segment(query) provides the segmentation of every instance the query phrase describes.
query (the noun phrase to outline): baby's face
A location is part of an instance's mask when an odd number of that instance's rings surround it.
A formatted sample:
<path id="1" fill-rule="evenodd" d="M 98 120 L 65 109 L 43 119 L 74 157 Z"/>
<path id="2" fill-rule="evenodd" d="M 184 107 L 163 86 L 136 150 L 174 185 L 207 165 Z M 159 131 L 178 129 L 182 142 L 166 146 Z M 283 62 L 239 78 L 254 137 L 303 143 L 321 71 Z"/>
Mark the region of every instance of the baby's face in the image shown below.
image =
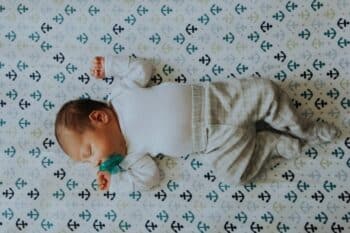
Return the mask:
<path id="1" fill-rule="evenodd" d="M 120 147 L 120 137 L 117 131 L 117 126 L 111 119 L 107 121 L 103 120 L 105 116 L 103 115 L 95 117 L 97 118 L 92 120 L 91 124 L 94 126 L 94 129 L 87 129 L 81 134 L 72 130 L 66 129 L 62 129 L 61 134 L 61 139 L 64 150 L 73 160 L 84 162 L 90 162 L 93 166 L 97 166 L 108 158 L 112 154 L 117 152 Z"/>

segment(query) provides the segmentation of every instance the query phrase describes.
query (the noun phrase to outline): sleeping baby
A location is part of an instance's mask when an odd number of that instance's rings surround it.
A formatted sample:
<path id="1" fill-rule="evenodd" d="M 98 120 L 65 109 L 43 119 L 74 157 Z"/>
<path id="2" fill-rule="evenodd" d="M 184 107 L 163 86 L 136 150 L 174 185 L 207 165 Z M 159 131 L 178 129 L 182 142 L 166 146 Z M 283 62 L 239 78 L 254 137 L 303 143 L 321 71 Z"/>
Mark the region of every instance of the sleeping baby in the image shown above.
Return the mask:
<path id="1" fill-rule="evenodd" d="M 160 181 L 160 173 L 157 165 L 152 157 L 160 153 L 168 156 L 179 157 L 190 154 L 201 156 L 215 171 L 220 178 L 234 184 L 242 184 L 256 176 L 266 160 L 272 156 L 280 156 L 290 159 L 300 156 L 303 144 L 329 142 L 340 136 L 340 130 L 332 124 L 325 122 L 312 122 L 300 116 L 293 106 L 290 97 L 273 82 L 267 79 L 259 78 L 236 79 L 228 82 L 207 82 L 200 84 L 179 84 L 168 82 L 151 87 L 150 79 L 153 71 L 153 65 L 147 60 L 133 57 L 107 57 L 94 57 L 92 73 L 95 77 L 101 79 L 107 76 L 113 76 L 116 83 L 107 102 L 98 101 L 90 99 L 79 99 L 66 102 L 57 113 L 55 124 L 55 136 L 62 150 L 73 160 L 87 162 L 99 167 L 97 179 L 100 190 L 109 190 L 110 186 L 123 180 L 133 185 L 134 189 L 146 190 L 158 185 Z M 257 122 L 264 122 L 270 129 L 257 130 Z"/>

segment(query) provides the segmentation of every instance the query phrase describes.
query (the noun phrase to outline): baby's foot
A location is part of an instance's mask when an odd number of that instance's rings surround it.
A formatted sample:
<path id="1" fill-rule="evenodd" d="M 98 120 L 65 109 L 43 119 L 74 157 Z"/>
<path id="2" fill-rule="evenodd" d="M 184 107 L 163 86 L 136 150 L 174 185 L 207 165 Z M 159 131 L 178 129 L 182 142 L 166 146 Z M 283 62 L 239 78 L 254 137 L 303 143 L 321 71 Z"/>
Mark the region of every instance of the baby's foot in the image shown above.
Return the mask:
<path id="1" fill-rule="evenodd" d="M 276 148 L 277 154 L 287 159 L 291 159 L 295 157 L 297 157 L 301 155 L 302 147 L 301 141 L 299 139 L 289 136 L 280 134 L 280 135 L 276 144 Z"/>
<path id="2" fill-rule="evenodd" d="M 309 143 L 317 143 L 330 142 L 339 137 L 340 137 L 341 133 L 341 130 L 333 124 L 331 124 L 327 122 L 317 122 L 319 123 L 315 123 L 313 128 L 312 131 L 312 136 L 309 140 L 308 138 L 307 141 Z"/>

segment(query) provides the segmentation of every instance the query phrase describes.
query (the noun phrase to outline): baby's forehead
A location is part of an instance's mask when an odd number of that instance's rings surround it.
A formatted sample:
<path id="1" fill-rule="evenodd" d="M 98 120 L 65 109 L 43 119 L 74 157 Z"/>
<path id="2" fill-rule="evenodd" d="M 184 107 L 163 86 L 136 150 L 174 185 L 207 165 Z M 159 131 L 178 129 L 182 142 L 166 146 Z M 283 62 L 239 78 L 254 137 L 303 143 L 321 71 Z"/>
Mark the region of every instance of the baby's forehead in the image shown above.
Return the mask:
<path id="1" fill-rule="evenodd" d="M 94 131 L 91 127 L 87 126 L 83 128 L 73 128 L 64 126 L 60 126 L 58 130 L 57 132 L 58 132 L 59 141 L 63 143 L 61 144 L 67 144 L 69 145 L 73 143 L 77 146 L 81 144 L 86 138 L 90 138 L 93 133 L 94 135 Z M 63 145 L 64 147 L 66 146 L 64 145 Z"/>
<path id="2" fill-rule="evenodd" d="M 71 153 L 72 150 L 73 152 L 74 147 L 78 147 L 81 144 L 83 135 L 77 131 L 75 130 L 64 127 L 62 127 L 59 131 L 59 137 L 60 143 L 61 143 L 63 148 L 66 153 Z"/>

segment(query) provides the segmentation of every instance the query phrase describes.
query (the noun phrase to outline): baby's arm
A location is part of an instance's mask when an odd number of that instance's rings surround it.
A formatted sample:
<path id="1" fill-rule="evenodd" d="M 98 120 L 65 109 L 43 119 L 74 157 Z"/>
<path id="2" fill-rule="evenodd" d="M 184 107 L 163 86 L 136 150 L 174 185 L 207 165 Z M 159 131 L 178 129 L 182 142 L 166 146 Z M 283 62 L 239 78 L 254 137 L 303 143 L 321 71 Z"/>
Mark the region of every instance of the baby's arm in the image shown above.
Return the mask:
<path id="1" fill-rule="evenodd" d="M 121 189 L 131 190 L 136 191 L 134 190 L 144 191 L 149 190 L 156 186 L 160 184 L 160 172 L 157 164 L 150 155 L 144 154 L 139 156 L 137 155 L 132 159 L 130 159 L 134 161 L 130 162 L 130 161 L 123 166 L 124 171 L 116 173 L 111 175 L 110 186 L 110 190 L 114 191 Z"/>
<path id="2" fill-rule="evenodd" d="M 113 174 L 106 171 L 99 171 L 97 174 L 97 180 L 100 191 L 107 191 L 111 189 L 115 190 L 115 185 L 122 184 L 122 188 L 126 188 L 123 186 L 127 186 L 126 182 L 132 185 L 134 190 L 136 189 L 141 191 L 144 190 L 148 190 L 156 186 L 160 183 L 160 172 L 157 164 L 150 155 L 146 154 L 147 155 L 143 155 L 135 161 L 131 163 L 126 167 L 123 167 L 123 171 Z"/>
<path id="3" fill-rule="evenodd" d="M 97 78 L 100 79 L 111 75 L 122 80 L 127 86 L 132 87 L 147 87 L 150 81 L 154 68 L 151 62 L 145 59 L 139 58 L 120 56 L 110 56 L 104 57 L 98 56 L 93 59 L 91 74 Z"/>

